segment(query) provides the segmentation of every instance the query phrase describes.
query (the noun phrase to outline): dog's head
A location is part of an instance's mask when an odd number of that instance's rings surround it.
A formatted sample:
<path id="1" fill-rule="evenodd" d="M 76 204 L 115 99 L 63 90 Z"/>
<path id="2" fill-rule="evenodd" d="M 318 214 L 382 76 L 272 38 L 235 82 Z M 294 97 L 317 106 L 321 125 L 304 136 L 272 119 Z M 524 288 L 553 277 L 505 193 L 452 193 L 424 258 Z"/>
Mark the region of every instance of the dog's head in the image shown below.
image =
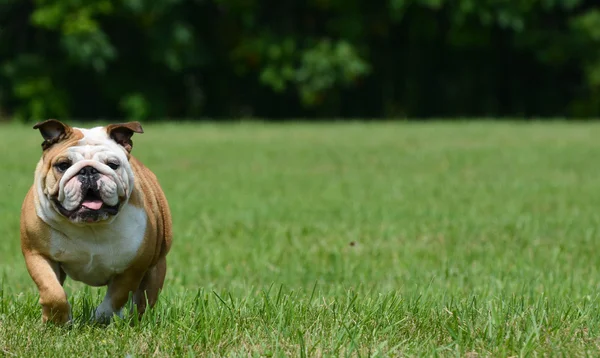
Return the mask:
<path id="1" fill-rule="evenodd" d="M 43 154 L 36 170 L 36 183 L 39 199 L 45 211 L 51 210 L 74 223 L 96 223 L 109 220 L 118 214 L 121 207 L 128 201 L 134 186 L 134 176 L 129 160 L 133 143 L 131 138 L 134 133 L 144 133 L 140 123 L 132 122 L 88 129 L 71 127 L 57 120 L 51 119 L 34 125 L 34 129 L 39 129 L 44 140 L 42 144 Z"/>

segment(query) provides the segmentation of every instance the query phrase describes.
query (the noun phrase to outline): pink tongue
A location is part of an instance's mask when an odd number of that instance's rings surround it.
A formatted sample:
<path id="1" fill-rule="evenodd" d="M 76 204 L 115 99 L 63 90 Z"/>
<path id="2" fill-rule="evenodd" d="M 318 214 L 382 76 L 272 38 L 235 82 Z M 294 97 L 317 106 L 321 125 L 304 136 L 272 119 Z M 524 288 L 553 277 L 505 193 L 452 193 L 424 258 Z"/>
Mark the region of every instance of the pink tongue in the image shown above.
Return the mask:
<path id="1" fill-rule="evenodd" d="M 103 203 L 101 200 L 87 200 L 83 202 L 82 203 L 81 205 L 89 209 L 94 210 L 98 210 L 102 207 Z"/>

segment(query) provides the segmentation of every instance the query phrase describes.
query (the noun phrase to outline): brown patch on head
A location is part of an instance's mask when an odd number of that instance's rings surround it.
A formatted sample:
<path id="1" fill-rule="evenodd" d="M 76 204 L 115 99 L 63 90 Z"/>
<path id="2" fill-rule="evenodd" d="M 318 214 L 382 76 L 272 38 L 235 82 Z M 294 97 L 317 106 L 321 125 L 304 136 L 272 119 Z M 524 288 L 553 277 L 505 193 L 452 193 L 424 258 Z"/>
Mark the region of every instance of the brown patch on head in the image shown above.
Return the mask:
<path id="1" fill-rule="evenodd" d="M 133 145 L 131 138 L 134 133 L 144 133 L 143 129 L 140 123 L 136 121 L 130 122 L 117 124 L 113 124 L 106 126 L 106 130 L 110 138 L 112 138 L 115 142 L 123 147 L 130 153 L 132 149 Z"/>
<path id="2" fill-rule="evenodd" d="M 42 145 L 44 152 L 44 158 L 55 158 L 67 148 L 76 145 L 79 140 L 83 139 L 84 135 L 81 131 L 59 121 L 54 119 L 50 119 L 46 121 L 38 123 L 32 128 L 39 129 L 44 141 Z"/>
<path id="3" fill-rule="evenodd" d="M 67 148 L 75 146 L 79 143 L 78 142 L 84 138 L 84 134 L 80 130 L 76 129 L 72 129 L 71 133 L 69 136 L 54 144 L 44 151 L 43 155 L 44 157 L 44 161 L 50 164 L 55 164 L 55 162 L 60 160 L 66 157 L 66 155 L 60 155 L 66 152 Z"/>

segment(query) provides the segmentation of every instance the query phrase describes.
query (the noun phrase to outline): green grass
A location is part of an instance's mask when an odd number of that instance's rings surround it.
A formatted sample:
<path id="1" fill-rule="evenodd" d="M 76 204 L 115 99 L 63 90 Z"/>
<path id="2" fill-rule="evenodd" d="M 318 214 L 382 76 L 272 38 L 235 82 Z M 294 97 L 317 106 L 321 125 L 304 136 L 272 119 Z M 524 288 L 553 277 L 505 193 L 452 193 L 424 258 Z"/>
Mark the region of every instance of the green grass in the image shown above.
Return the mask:
<path id="1" fill-rule="evenodd" d="M 175 234 L 165 289 L 156 308 L 133 326 L 123 319 L 103 329 L 86 323 L 92 308 L 100 302 L 105 289 L 91 289 L 69 280 L 65 287 L 73 303 L 75 323 L 71 329 L 43 326 L 35 288 L 25 269 L 19 246 L 19 210 L 41 150 L 39 134 L 28 127 L 0 125 L 0 356 L 249 356 L 490 356 L 600 356 L 600 123 L 454 123 L 301 124 L 145 125 L 146 134 L 134 136 L 134 153 L 158 175 L 172 207 Z"/>

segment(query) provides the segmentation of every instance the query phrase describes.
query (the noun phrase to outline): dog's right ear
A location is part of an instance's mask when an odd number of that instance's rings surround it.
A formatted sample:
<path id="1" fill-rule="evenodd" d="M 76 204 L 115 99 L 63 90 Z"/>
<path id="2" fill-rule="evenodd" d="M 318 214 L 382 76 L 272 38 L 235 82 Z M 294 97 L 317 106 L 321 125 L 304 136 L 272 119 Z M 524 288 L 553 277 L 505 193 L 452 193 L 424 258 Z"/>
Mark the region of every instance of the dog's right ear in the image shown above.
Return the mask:
<path id="1" fill-rule="evenodd" d="M 69 126 L 55 119 L 51 119 L 38 123 L 33 126 L 33 129 L 39 129 L 44 141 L 42 145 L 43 150 L 49 149 L 52 145 L 61 141 L 68 137 L 72 132 L 72 128 Z"/>

